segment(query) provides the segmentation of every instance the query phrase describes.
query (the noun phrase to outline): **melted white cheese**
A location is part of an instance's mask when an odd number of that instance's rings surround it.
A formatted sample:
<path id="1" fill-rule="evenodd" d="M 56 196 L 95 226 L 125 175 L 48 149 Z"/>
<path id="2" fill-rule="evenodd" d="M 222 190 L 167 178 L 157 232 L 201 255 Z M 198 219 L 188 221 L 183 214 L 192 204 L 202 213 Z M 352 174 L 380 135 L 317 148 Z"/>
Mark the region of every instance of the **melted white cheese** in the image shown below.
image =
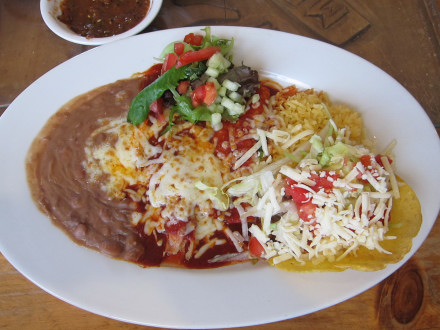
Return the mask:
<path id="1" fill-rule="evenodd" d="M 238 252 L 243 252 L 242 240 L 238 240 L 236 234 L 227 231 L 227 226 L 217 216 L 216 211 L 226 211 L 229 203 L 221 193 L 221 185 L 235 175 L 239 176 L 242 172 L 231 172 L 231 165 L 218 159 L 214 153 L 214 144 L 210 142 L 213 134 L 212 129 L 187 123 L 175 125 L 171 134 L 159 135 L 164 125 L 155 121 L 148 126 L 144 124 L 136 126 L 127 123 L 125 118 L 104 119 L 100 127 L 88 138 L 85 149 L 86 159 L 83 165 L 91 180 L 99 184 L 109 197 L 122 199 L 128 197 L 137 202 L 144 202 L 145 211 L 132 213 L 132 225 L 144 224 L 144 234 L 166 233 L 168 225 L 183 223 L 186 228 L 178 235 L 186 235 L 194 231 L 195 242 L 203 240 L 207 243 L 197 250 L 194 242 L 190 241 L 190 246 L 186 253 L 187 257 L 194 255 L 200 257 L 210 246 L 224 244 L 225 240 L 215 238 L 213 234 L 217 231 L 223 231 L 236 247 Z M 173 246 L 168 251 L 174 254 L 179 247 Z M 182 241 L 183 247 L 186 241 Z"/>

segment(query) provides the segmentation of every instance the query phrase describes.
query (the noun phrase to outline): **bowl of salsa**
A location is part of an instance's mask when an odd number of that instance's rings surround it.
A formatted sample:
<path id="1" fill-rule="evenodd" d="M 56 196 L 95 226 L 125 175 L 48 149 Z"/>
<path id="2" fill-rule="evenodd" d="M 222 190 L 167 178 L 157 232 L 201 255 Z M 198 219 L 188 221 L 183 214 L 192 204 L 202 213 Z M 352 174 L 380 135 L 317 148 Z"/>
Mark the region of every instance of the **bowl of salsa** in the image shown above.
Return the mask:
<path id="1" fill-rule="evenodd" d="M 40 8 L 43 19 L 46 24 L 54 33 L 68 41 L 85 45 L 99 45 L 125 38 L 137 34 L 147 27 L 154 19 L 158 13 L 162 5 L 162 0 L 40 0 Z"/>

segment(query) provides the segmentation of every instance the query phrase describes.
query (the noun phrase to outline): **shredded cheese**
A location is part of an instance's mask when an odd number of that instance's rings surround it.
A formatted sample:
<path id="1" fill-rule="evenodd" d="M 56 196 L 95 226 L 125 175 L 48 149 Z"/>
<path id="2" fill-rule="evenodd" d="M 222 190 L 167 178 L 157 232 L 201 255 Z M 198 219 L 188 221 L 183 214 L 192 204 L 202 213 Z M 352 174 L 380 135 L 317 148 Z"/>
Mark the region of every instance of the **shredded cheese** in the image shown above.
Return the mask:
<path id="1" fill-rule="evenodd" d="M 242 165 L 255 154 L 262 145 L 261 140 L 260 140 L 256 142 L 254 146 L 244 153 L 242 157 L 238 159 L 236 163 L 234 165 L 234 169 L 237 169 Z"/>
<path id="2" fill-rule="evenodd" d="M 250 207 L 241 215 L 261 217 L 261 228 L 253 224 L 248 231 L 263 245 L 266 259 L 273 258 L 275 264 L 292 258 L 302 263 L 308 260 L 340 260 L 357 250 L 361 246 L 371 249 L 375 249 L 383 253 L 390 253 L 381 247 L 380 241 L 393 238 L 386 236 L 390 211 L 397 184 L 390 164 L 387 157 L 382 157 L 383 167 L 376 163 L 374 157 L 366 147 L 347 145 L 342 149 L 353 154 L 353 158 L 369 155 L 372 162 L 371 166 L 364 166 L 361 161 L 354 161 L 351 165 L 338 154 L 331 155 L 329 163 L 340 167 L 335 170 L 329 171 L 322 167 L 312 150 L 294 167 L 285 163 L 278 167 L 279 180 L 271 180 L 263 179 L 264 168 L 259 174 L 237 179 L 243 181 L 260 179 L 259 188 L 254 207 Z M 300 211 L 293 201 L 279 203 L 286 194 L 282 177 L 289 177 L 293 182 L 291 189 L 300 189 L 304 195 L 304 203 L 311 203 L 316 210 L 305 220 L 300 215 Z M 289 133 L 278 131 L 264 132 L 264 138 L 268 138 L 277 143 L 283 143 L 282 147 L 290 147 L 298 140 L 313 133 L 305 130 L 292 138 Z M 343 129 L 338 130 L 335 123 L 330 120 L 330 125 L 335 131 L 335 137 L 328 136 L 326 147 L 349 141 L 349 132 Z M 323 186 L 323 181 L 315 181 L 316 176 L 329 183 Z M 263 132 L 259 132 L 259 142 L 263 141 Z M 279 215 L 279 220 L 273 220 L 275 215 Z M 325 147 L 317 152 L 325 153 Z M 255 146 L 261 147 L 258 141 Z M 312 148 L 310 142 L 307 147 Z M 257 147 L 250 150 L 255 151 Z"/>

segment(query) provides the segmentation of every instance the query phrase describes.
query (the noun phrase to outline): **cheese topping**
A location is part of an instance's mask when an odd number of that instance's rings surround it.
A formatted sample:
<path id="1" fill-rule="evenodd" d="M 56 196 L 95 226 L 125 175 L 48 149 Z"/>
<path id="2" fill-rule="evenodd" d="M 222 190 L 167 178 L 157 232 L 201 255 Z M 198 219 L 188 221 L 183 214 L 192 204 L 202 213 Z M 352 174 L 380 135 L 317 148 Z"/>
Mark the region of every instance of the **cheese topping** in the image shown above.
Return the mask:
<path id="1" fill-rule="evenodd" d="M 241 212 L 247 216 L 261 217 L 261 226 L 253 225 L 248 230 L 257 239 L 265 250 L 264 258 L 273 260 L 275 264 L 293 258 L 302 263 L 308 260 L 338 260 L 355 251 L 361 246 L 384 253 L 389 253 L 380 246 L 380 242 L 395 237 L 387 237 L 389 214 L 392 204 L 393 197 L 398 196 L 398 187 L 388 157 L 381 156 L 382 167 L 376 160 L 375 156 L 365 146 L 345 144 L 340 141 L 349 142 L 345 130 L 336 130 L 336 136 L 328 136 L 324 139 L 315 135 L 311 138 L 316 140 L 308 145 L 308 154 L 295 165 L 283 164 L 274 172 L 276 176 L 268 185 L 262 174 L 241 178 L 240 182 L 234 181 L 227 191 L 251 204 Z M 288 132 L 276 130 L 263 134 L 275 141 L 285 144 L 292 140 Z M 310 135 L 308 130 L 295 134 L 302 137 Z M 286 179 L 290 180 L 287 187 L 285 183 Z M 249 189 L 242 189 L 245 184 Z M 253 193 L 253 196 L 243 197 Z"/>
<path id="2" fill-rule="evenodd" d="M 180 251 L 184 252 L 186 258 L 199 258 L 212 248 L 227 243 L 234 247 L 238 255 L 229 255 L 230 258 L 243 258 L 242 253 L 246 253 L 245 242 L 249 240 L 247 217 L 240 217 L 241 231 L 231 230 L 225 219 L 230 215 L 231 209 L 236 207 L 221 188 L 224 183 L 251 172 L 258 166 L 257 152 L 262 147 L 266 156 L 271 152 L 265 136 L 266 129 L 277 126 L 277 117 L 269 106 L 262 105 L 264 116 L 260 114 L 247 118 L 238 129 L 232 126 L 227 128 L 230 132 L 229 140 L 222 142 L 221 148 L 232 150 L 227 156 L 216 152 L 215 130 L 208 125 L 197 125 L 187 122 L 176 123 L 170 133 L 162 134 L 165 124 L 151 117 L 149 121 L 137 126 L 127 123 L 125 118 L 116 118 L 104 119 L 87 140 L 85 151 L 86 159 L 83 164 L 92 182 L 96 182 L 110 198 L 124 199 L 128 198 L 138 204 L 131 217 L 132 225 L 142 229 L 146 236 L 164 234 L 167 236 L 165 253 L 174 254 Z M 256 140 L 256 144 L 249 150 L 236 148 L 244 140 L 248 141 Z M 267 196 L 268 204 L 263 202 L 261 208 L 274 202 L 274 193 L 270 190 Z M 269 188 L 273 182 L 273 178 L 265 176 L 265 187 Z M 267 224 L 273 212 L 266 212 Z M 215 260 L 224 260 L 216 256 Z"/>
<path id="3" fill-rule="evenodd" d="M 182 123 L 174 125 L 172 134 L 161 135 L 164 125 L 155 120 L 136 126 L 126 123 L 125 118 L 104 119 L 102 125 L 87 139 L 85 167 L 91 180 L 97 182 L 111 198 L 128 198 L 143 206 L 132 213 L 132 225 L 143 226 L 145 235 L 167 234 L 166 251 L 172 255 L 182 250 L 187 258 L 199 258 L 209 250 L 228 241 L 235 247 L 236 253 L 213 257 L 213 261 L 228 258 L 243 258 L 246 252 L 245 243 L 253 235 L 265 249 L 264 257 L 276 263 L 291 259 L 303 262 L 307 260 L 340 259 L 362 246 L 387 253 L 380 245 L 381 240 L 393 238 L 386 236 L 392 200 L 400 195 L 391 164 L 387 157 L 376 158 L 365 146 L 351 144 L 348 130 L 338 128 L 330 118 L 328 126 L 319 132 L 302 128 L 301 124 L 291 127 L 289 133 L 280 129 L 279 120 L 273 113 L 271 102 L 262 105 L 265 114 L 245 119 L 239 133 L 228 126 L 229 139 L 221 143 L 221 150 L 231 149 L 230 155 L 215 152 L 214 131 L 210 126 Z M 238 212 L 240 231 L 233 231 L 225 220 L 233 210 Z M 246 150 L 238 150 L 237 146 L 243 141 L 254 143 Z M 249 225 L 248 219 L 259 218 L 261 223 Z M 307 137 L 309 141 L 297 147 L 297 143 Z M 279 156 L 285 152 L 289 157 Z"/>
<path id="4" fill-rule="evenodd" d="M 213 209 L 226 211 L 227 203 L 219 198 L 213 198 L 212 191 L 199 189 L 197 183 L 201 181 L 205 186 L 220 187 L 230 171 L 213 153 L 214 146 L 210 141 L 213 130 L 186 123 L 178 126 L 172 135 L 160 137 L 161 126 L 157 123 L 147 126 L 141 125 L 137 127 L 127 123 L 125 118 L 109 119 L 89 137 L 85 151 L 87 159 L 83 164 L 92 180 L 101 183 L 101 188 L 114 198 L 130 197 L 133 201 L 142 201 L 145 205 L 145 213 L 134 212 L 132 216 L 133 225 L 145 223 L 145 233 L 151 235 L 154 231 L 166 232 L 166 225 L 182 222 L 186 223 L 185 228 L 181 233 L 183 236 L 195 230 L 195 239 L 201 239 L 224 227 L 215 224 L 215 219 L 212 215 Z"/>
<path id="5" fill-rule="evenodd" d="M 153 207 L 158 208 L 163 207 L 162 217 L 182 221 L 187 221 L 194 213 L 197 205 L 200 212 L 208 212 L 212 208 L 210 195 L 208 191 L 199 190 L 196 186 L 197 181 L 202 181 L 205 185 L 216 187 L 221 186 L 223 181 L 222 174 L 226 172 L 221 163 L 213 154 L 213 145 L 205 142 L 211 137 L 206 136 L 207 130 L 194 125 L 186 131 L 181 134 L 173 134 L 168 140 L 160 159 L 162 165 L 160 169 L 154 173 L 151 177 L 147 194 L 149 201 Z M 216 202 L 215 209 L 223 209 L 222 205 Z"/>

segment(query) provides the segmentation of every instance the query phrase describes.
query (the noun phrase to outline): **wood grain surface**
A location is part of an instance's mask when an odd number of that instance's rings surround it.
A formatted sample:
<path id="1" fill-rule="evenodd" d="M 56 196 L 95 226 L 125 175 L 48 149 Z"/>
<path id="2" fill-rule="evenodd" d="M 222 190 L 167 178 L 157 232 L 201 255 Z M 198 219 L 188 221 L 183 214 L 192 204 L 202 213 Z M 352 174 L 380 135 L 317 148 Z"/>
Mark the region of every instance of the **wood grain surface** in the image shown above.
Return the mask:
<path id="1" fill-rule="evenodd" d="M 207 25 L 233 25 L 259 27 L 289 32 L 335 44 L 370 61 L 391 75 L 406 88 L 420 103 L 435 126 L 440 128 L 440 29 L 439 0 L 312 0 L 164 0 L 162 10 L 145 32 L 184 26 Z M 284 321 L 252 327 L 254 329 L 432 329 L 440 329 L 440 224 L 438 218 L 429 237 L 413 257 L 399 270 L 376 286 L 349 300 L 315 313 Z M 91 48 L 70 43 L 56 36 L 44 25 L 39 10 L 39 0 L 0 0 L 0 115 L 15 98 L 30 84 L 50 69 L 70 58 Z M 132 329 L 149 328 L 124 323 L 89 313 L 61 301 L 40 289 L 16 271 L 4 258 L 0 255 L 0 329 Z"/>

